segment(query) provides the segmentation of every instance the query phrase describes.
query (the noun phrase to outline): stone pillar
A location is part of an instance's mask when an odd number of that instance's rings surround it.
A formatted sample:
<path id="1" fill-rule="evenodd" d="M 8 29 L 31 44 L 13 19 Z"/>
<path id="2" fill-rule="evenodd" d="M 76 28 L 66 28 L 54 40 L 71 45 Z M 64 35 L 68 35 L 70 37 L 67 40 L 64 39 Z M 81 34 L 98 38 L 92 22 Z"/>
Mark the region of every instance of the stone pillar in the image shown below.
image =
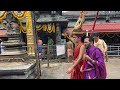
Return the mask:
<path id="1" fill-rule="evenodd" d="M 27 34 L 27 43 L 28 49 L 27 47 L 28 55 L 30 55 L 35 56 L 34 43 L 33 29 L 33 26 L 32 23 L 33 25 L 32 20 L 32 16 L 30 15 L 32 15 L 31 11 L 26 11 L 26 22 L 27 32 L 26 36 Z"/>
<path id="2" fill-rule="evenodd" d="M 59 23 L 57 23 L 56 26 L 56 44 L 61 44 L 61 28 Z"/>

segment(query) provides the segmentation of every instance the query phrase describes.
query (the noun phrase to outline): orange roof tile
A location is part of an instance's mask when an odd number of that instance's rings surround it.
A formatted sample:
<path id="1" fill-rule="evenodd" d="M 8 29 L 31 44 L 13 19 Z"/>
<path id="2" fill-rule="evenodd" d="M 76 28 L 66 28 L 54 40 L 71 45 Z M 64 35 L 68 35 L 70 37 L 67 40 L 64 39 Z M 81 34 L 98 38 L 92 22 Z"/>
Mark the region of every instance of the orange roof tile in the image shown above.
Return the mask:
<path id="1" fill-rule="evenodd" d="M 120 23 L 106 23 L 104 24 L 96 24 L 94 30 L 94 31 L 99 32 L 120 32 Z M 91 31 L 92 30 L 93 24 L 83 24 L 82 29 L 85 33 L 86 30 Z M 69 28 L 64 32 L 67 33 L 65 32 L 70 33 L 71 33 L 73 29 L 74 28 Z"/>

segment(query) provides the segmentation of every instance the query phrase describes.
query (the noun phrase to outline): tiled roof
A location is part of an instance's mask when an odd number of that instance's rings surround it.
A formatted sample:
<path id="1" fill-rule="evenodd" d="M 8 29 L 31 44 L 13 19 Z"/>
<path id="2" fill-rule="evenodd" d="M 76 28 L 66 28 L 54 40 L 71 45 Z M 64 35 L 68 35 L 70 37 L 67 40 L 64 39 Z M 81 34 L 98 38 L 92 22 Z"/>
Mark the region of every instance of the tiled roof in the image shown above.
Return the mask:
<path id="1" fill-rule="evenodd" d="M 106 23 L 104 24 L 96 24 L 94 30 L 94 31 L 99 32 L 120 32 L 120 23 Z M 82 29 L 85 33 L 86 30 L 90 30 L 91 32 L 93 25 L 94 24 L 83 24 Z M 74 28 L 68 28 L 65 32 L 71 33 L 73 29 Z"/>
<path id="2" fill-rule="evenodd" d="M 54 16 L 56 17 L 51 17 L 50 15 L 46 16 L 44 15 L 42 15 L 35 21 L 39 23 L 44 22 L 58 22 L 56 21 L 61 22 L 67 21 L 68 23 L 68 21 L 65 17 L 58 15 Z M 23 19 L 22 22 L 25 23 L 26 21 L 26 19 Z"/>
<path id="3" fill-rule="evenodd" d="M 66 15 L 75 16 L 79 16 L 80 15 L 80 11 L 66 11 L 68 12 L 63 12 L 62 15 Z M 85 11 L 85 15 L 90 15 L 88 14 L 92 15 L 90 14 L 96 14 L 97 11 Z"/>
<path id="4" fill-rule="evenodd" d="M 56 21 L 60 22 L 67 21 L 68 23 L 68 21 L 65 17 L 58 15 L 54 16 L 56 17 L 49 17 L 51 16 L 45 17 L 44 16 L 38 19 L 37 22 L 58 22 Z"/>
<path id="5" fill-rule="evenodd" d="M 120 23 L 108 23 L 104 24 L 96 24 L 94 29 L 96 30 L 94 31 L 105 32 L 120 32 Z M 92 30 L 93 25 L 90 25 L 84 24 L 82 28 L 84 30 Z"/>

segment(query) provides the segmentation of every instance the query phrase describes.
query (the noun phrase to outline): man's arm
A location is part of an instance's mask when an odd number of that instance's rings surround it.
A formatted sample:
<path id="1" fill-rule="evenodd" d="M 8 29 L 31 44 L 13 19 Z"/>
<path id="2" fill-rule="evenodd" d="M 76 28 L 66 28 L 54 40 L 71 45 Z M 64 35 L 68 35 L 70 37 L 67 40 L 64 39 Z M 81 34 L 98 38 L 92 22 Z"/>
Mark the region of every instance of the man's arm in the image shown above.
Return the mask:
<path id="1" fill-rule="evenodd" d="M 85 55 L 86 59 L 88 60 L 94 64 L 96 62 L 94 60 L 87 55 Z"/>
<path id="2" fill-rule="evenodd" d="M 107 52 L 108 47 L 107 46 L 107 45 L 103 39 L 104 51 L 105 52 Z"/>

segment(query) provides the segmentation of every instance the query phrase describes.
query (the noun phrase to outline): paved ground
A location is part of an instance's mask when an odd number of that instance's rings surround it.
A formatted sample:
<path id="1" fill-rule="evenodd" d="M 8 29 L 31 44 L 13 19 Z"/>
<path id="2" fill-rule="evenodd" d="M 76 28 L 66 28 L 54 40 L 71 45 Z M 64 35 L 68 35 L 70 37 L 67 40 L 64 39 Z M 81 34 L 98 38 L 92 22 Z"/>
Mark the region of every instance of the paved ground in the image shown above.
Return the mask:
<path id="1" fill-rule="evenodd" d="M 66 71 L 71 64 L 72 63 L 61 62 L 63 63 L 50 63 L 50 67 L 48 69 L 47 64 L 43 64 L 41 65 L 42 73 L 41 79 L 69 79 L 69 75 L 65 73 L 67 72 Z M 120 58 L 110 58 L 108 62 L 106 62 L 107 72 L 107 79 L 120 79 Z"/>
<path id="2" fill-rule="evenodd" d="M 107 79 L 120 79 L 120 58 L 113 58 L 109 60 L 110 61 L 106 63 L 107 71 Z"/>

